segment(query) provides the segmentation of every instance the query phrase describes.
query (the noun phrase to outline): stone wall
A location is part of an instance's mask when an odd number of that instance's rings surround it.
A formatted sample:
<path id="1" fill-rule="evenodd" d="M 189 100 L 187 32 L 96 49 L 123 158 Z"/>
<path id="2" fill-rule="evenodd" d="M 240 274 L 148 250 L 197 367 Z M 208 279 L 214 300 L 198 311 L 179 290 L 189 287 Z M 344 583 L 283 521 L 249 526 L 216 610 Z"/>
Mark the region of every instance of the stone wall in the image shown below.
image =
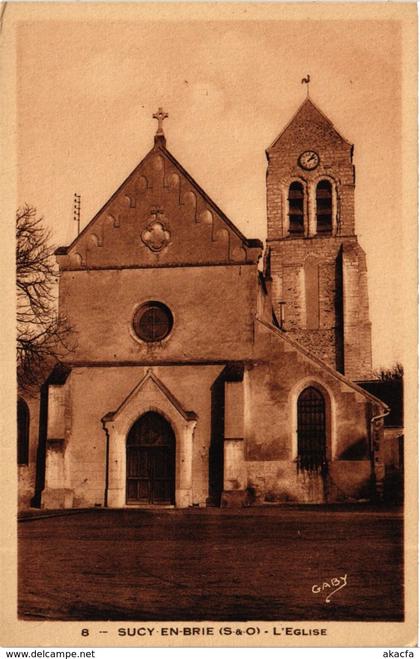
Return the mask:
<path id="1" fill-rule="evenodd" d="M 246 355 L 253 337 L 253 320 L 257 298 L 258 278 L 256 266 L 224 266 L 180 268 L 139 269 L 63 272 L 60 281 L 60 309 L 68 318 L 76 333 L 76 349 L 67 359 L 72 362 L 99 361 L 115 362 L 128 360 L 140 362 L 179 361 L 219 359 L 239 359 Z M 169 335 L 160 342 L 148 343 L 140 340 L 133 330 L 133 318 L 137 308 L 149 300 L 156 300 L 163 303 L 170 309 L 173 316 L 173 328 Z"/>

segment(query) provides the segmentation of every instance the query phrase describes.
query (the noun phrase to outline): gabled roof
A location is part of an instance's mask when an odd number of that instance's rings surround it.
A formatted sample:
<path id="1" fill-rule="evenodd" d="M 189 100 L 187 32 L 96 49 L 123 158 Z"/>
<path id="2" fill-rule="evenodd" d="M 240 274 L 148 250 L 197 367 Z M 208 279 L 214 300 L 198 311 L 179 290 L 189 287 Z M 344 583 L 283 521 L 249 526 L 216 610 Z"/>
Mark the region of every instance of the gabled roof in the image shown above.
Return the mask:
<path id="1" fill-rule="evenodd" d="M 144 388 L 147 383 L 152 383 L 178 412 L 186 421 L 195 420 L 198 418 L 195 412 L 185 410 L 177 399 L 154 373 L 151 369 L 148 369 L 145 375 L 141 380 L 131 391 L 115 411 L 107 413 L 102 419 L 103 422 L 111 421 L 118 417 L 121 412 L 136 395 Z"/>
<path id="2" fill-rule="evenodd" d="M 55 252 L 56 255 L 62 255 L 70 252 L 95 223 L 98 218 L 104 213 L 114 200 L 124 189 L 130 181 L 138 172 L 149 157 L 153 154 L 159 153 L 170 161 L 183 177 L 185 177 L 193 188 L 205 201 L 235 235 L 249 248 L 259 248 L 263 249 L 263 244 L 261 240 L 257 239 L 248 239 L 225 214 L 169 151 L 162 142 L 157 142 L 153 148 L 151 149 L 112 195 L 72 242 L 70 245 L 58 247 Z"/>
<path id="3" fill-rule="evenodd" d="M 321 122 L 329 126 L 336 134 L 340 139 L 351 146 L 351 143 L 339 133 L 332 122 L 315 104 L 308 96 L 300 106 L 289 122 L 266 150 L 267 152 L 274 148 L 286 131 L 294 124 L 300 122 L 310 114 L 313 119 L 318 117 Z"/>
<path id="4" fill-rule="evenodd" d="M 53 252 L 57 255 L 67 254 L 80 240 L 88 231 L 91 227 L 107 208 L 122 191 L 130 180 L 142 166 L 150 154 L 154 152 L 156 148 L 155 147 L 151 149 L 124 180 L 111 196 L 82 230 L 70 244 L 66 246 L 60 246 Z"/>
<path id="5" fill-rule="evenodd" d="M 200 194 L 212 208 L 230 228 L 248 247 L 264 247 L 263 242 L 259 239 L 248 239 L 224 213 L 193 178 L 182 166 L 169 151 L 165 147 L 161 146 L 159 148 L 190 183 L 194 187 L 198 194 Z"/>

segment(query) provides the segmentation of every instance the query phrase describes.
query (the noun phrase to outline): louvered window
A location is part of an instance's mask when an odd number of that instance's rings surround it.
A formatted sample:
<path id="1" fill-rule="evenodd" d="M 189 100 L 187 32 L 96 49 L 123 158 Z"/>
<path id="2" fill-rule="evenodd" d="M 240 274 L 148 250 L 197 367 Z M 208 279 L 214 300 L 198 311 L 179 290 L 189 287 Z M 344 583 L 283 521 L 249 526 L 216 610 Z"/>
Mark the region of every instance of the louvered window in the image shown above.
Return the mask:
<path id="1" fill-rule="evenodd" d="M 288 201 L 289 227 L 289 235 L 302 235 L 304 232 L 304 190 L 303 185 L 299 182 L 294 182 L 289 186 Z"/>
<path id="2" fill-rule="evenodd" d="M 316 190 L 316 206 L 317 228 L 317 234 L 332 234 L 332 219 L 333 215 L 332 210 L 332 188 L 331 183 L 327 180 L 323 180 L 318 183 Z"/>

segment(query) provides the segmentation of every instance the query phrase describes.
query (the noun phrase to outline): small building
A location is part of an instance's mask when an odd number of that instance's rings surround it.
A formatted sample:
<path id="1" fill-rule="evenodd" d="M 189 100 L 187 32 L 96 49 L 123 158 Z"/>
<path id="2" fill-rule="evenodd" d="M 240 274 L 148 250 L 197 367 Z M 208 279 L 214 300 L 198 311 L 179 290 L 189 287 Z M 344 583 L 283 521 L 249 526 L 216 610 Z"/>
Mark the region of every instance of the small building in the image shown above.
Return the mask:
<path id="1" fill-rule="evenodd" d="M 389 503 L 402 503 L 404 498 L 404 407 L 403 378 L 402 369 L 395 373 L 389 372 L 381 379 L 370 380 L 359 382 L 362 387 L 383 401 L 388 407 L 390 412 L 384 419 L 384 430 L 381 453 L 384 470 L 383 487 L 383 498 Z"/>
<path id="2" fill-rule="evenodd" d="M 369 500 L 381 493 L 384 478 L 383 419 L 389 410 L 384 401 L 359 383 L 372 378 L 371 345 L 366 260 L 355 231 L 353 146 L 339 134 L 330 121 L 308 97 L 267 151 L 267 247 L 258 239 L 245 237 L 168 150 L 162 124 L 164 113 L 157 113 L 158 129 L 150 151 L 70 246 L 57 249 L 60 310 L 75 330 L 75 347 L 53 371 L 41 391 L 38 463 L 34 501 L 43 508 L 86 507 L 248 505 L 276 502 L 314 503 Z"/>

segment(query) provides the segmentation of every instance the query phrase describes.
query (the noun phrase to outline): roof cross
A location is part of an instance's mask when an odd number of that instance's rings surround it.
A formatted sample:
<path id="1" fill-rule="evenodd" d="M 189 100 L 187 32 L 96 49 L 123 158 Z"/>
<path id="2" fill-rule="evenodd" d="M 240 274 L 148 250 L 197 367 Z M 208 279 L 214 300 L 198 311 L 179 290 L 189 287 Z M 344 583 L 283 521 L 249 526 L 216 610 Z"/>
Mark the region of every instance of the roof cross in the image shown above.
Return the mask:
<path id="1" fill-rule="evenodd" d="M 153 114 L 153 118 L 157 119 L 158 123 L 158 128 L 156 134 L 157 135 L 163 135 L 163 120 L 169 116 L 168 113 L 164 112 L 161 106 L 158 110 L 158 112 Z"/>

